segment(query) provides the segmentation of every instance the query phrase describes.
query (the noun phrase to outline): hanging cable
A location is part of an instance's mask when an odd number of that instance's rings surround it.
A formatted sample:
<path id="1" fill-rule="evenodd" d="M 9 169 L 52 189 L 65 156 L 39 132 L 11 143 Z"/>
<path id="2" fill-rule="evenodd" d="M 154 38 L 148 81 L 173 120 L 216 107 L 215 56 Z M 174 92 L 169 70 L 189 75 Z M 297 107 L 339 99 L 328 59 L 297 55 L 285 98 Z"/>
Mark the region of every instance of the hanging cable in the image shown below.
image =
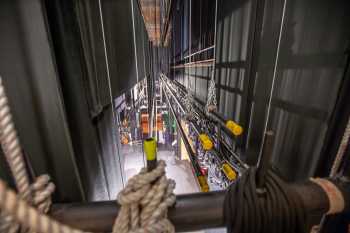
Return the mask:
<path id="1" fill-rule="evenodd" d="M 330 177 L 335 177 L 338 171 L 344 156 L 345 152 L 346 149 L 350 141 L 350 117 L 349 119 L 346 128 L 339 146 L 339 148 L 336 156 L 330 173 Z"/>
<path id="2" fill-rule="evenodd" d="M 268 130 L 269 123 L 272 106 L 272 101 L 275 87 L 275 83 L 277 75 L 277 70 L 278 66 L 280 49 L 282 36 L 285 24 L 285 18 L 286 10 L 287 0 L 285 0 L 283 6 L 283 8 L 280 28 L 279 31 L 278 42 L 277 46 L 276 55 L 273 72 L 271 87 L 271 90 L 269 94 L 267 107 L 266 114 L 266 119 L 264 127 L 263 135 L 265 135 Z M 259 151 L 259 155 L 261 155 L 263 147 L 261 146 Z M 265 140 L 263 137 L 261 145 L 263 145 Z"/>
<path id="3" fill-rule="evenodd" d="M 302 233 L 306 232 L 305 225 L 305 220 L 306 216 L 305 209 L 297 194 L 288 187 L 284 181 L 280 178 L 271 170 L 267 171 L 265 186 L 261 189 L 257 188 L 256 180 L 257 172 L 256 168 L 252 167 L 238 180 L 229 187 L 225 197 L 224 206 L 224 218 L 228 233 L 285 233 Z"/>
<path id="4" fill-rule="evenodd" d="M 207 100 L 206 104 L 205 109 L 206 114 L 210 114 L 209 113 L 217 110 L 217 106 L 216 91 L 214 76 L 214 69 L 212 69 L 211 80 L 210 78 L 209 84 Z"/>
<path id="5" fill-rule="evenodd" d="M 216 111 L 217 109 L 216 86 L 215 88 L 215 72 L 216 52 L 216 42 L 217 22 L 217 14 L 218 4 L 217 0 L 215 2 L 215 9 L 214 36 L 214 40 L 213 59 L 214 61 L 213 62 L 211 74 L 211 78 L 209 82 L 208 92 L 206 105 L 205 108 L 205 113 L 208 114 L 211 112 Z"/>

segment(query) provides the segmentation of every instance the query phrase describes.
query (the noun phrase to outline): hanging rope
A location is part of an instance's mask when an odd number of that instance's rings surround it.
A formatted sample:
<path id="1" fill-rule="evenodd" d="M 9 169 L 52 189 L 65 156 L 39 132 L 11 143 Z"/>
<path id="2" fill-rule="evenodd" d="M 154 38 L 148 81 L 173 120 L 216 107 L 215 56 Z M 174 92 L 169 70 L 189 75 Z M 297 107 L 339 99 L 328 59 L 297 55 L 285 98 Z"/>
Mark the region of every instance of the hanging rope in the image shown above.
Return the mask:
<path id="1" fill-rule="evenodd" d="M 4 182 L 0 180 L 0 207 L 7 215 L 12 217 L 16 222 L 20 224 L 22 228 L 31 230 L 37 233 L 83 233 L 83 231 L 73 229 L 54 220 L 49 217 L 45 214 L 40 213 L 38 210 L 31 206 L 24 200 L 18 196 L 15 192 L 9 189 Z"/>
<path id="2" fill-rule="evenodd" d="M 194 99 L 190 89 L 189 90 L 188 88 L 187 93 L 184 99 L 184 104 L 187 112 L 186 113 L 186 118 L 190 120 L 193 119 L 194 119 L 194 109 L 193 105 Z"/>
<path id="3" fill-rule="evenodd" d="M 175 202 L 175 195 L 172 193 L 175 187 L 175 183 L 172 179 L 167 179 L 165 175 L 165 161 L 159 161 L 157 167 L 150 172 L 147 172 L 146 168 L 143 168 L 140 173 L 129 180 L 127 186 L 118 195 L 118 201 L 121 205 L 121 209 L 113 227 L 113 233 L 144 232 L 148 233 L 175 232 L 173 225 L 167 218 L 167 213 L 168 207 L 172 206 Z"/>
<path id="4" fill-rule="evenodd" d="M 8 101 L 4 87 L 2 83 L 2 79 L 0 76 L 0 144 L 5 156 L 6 160 L 14 179 L 16 187 L 21 198 L 37 208 L 42 213 L 47 213 L 51 205 L 51 196 L 55 188 L 54 184 L 50 182 L 50 177 L 47 175 L 39 176 L 32 185 L 30 185 L 29 178 L 26 167 L 22 150 L 12 118 Z M 1 210 L 0 223 L 0 228 L 1 232 L 18 232 L 19 226 L 14 221 L 14 216 L 9 216 Z"/>
<path id="5" fill-rule="evenodd" d="M 26 169 L 25 163 L 23 157 L 22 151 L 16 131 L 13 122 L 12 117 L 8 103 L 8 100 L 2 83 L 2 79 L 0 77 L 0 138 L 1 146 L 3 150 L 8 164 L 12 174 L 14 178 L 15 183 L 19 193 L 21 194 L 24 199 L 30 199 L 30 185 L 28 175 Z"/>
<path id="6" fill-rule="evenodd" d="M 31 192 L 29 180 L 21 148 L 15 127 L 14 126 L 10 109 L 4 87 L 2 83 L 2 79 L 0 76 L 0 140 L 1 146 L 3 151 L 8 165 L 14 179 L 15 184 L 18 191 L 22 198 L 28 201 L 32 200 L 31 199 Z M 14 223 L 11 217 L 5 215 L 1 211 L 0 218 L 0 228 L 1 232 L 15 232 L 18 230 L 18 226 Z"/>
<path id="7" fill-rule="evenodd" d="M 143 100 L 146 96 L 145 95 L 145 86 L 144 81 L 140 81 L 138 85 L 139 92 L 139 96 L 138 98 L 139 100 Z"/>
<path id="8" fill-rule="evenodd" d="M 32 185 L 30 185 L 22 150 L 13 121 L 4 87 L 2 83 L 2 79 L 0 76 L 0 144 L 15 182 L 16 187 L 21 198 L 37 208 L 42 213 L 47 213 L 51 204 L 51 195 L 54 191 L 55 187 L 50 181 L 49 176 L 45 175 L 38 177 Z M 14 221 L 13 216 L 9 216 L 5 213 L 1 212 L 0 219 L 0 232 L 18 232 L 19 226 Z"/>
<path id="9" fill-rule="evenodd" d="M 212 71 L 211 78 L 209 82 L 208 93 L 206 105 L 205 110 L 207 114 L 216 110 L 217 108 L 216 90 L 214 76 L 214 68 Z"/>
<path id="10" fill-rule="evenodd" d="M 33 194 L 33 199 L 32 203 L 34 207 L 35 207 L 42 213 L 47 213 L 49 210 L 52 203 L 52 201 L 51 197 L 53 193 L 55 190 L 55 185 L 50 181 L 50 177 L 47 175 L 43 175 L 36 178 L 35 182 L 31 185 L 31 189 Z"/>

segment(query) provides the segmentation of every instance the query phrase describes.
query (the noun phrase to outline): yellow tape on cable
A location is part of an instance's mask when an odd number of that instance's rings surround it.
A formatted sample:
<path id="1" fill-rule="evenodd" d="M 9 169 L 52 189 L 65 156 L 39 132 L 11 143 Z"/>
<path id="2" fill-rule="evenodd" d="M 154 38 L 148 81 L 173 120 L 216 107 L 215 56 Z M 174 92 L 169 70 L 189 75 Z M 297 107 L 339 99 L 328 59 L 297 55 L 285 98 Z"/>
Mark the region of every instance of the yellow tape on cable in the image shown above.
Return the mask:
<path id="1" fill-rule="evenodd" d="M 228 120 L 226 123 L 226 127 L 236 136 L 238 136 L 242 134 L 243 132 L 243 128 L 239 125 L 233 121 L 232 120 Z"/>
<path id="2" fill-rule="evenodd" d="M 203 149 L 207 151 L 212 149 L 213 147 L 213 143 L 209 137 L 205 134 L 200 134 L 199 137 L 199 139 L 203 148 Z"/>

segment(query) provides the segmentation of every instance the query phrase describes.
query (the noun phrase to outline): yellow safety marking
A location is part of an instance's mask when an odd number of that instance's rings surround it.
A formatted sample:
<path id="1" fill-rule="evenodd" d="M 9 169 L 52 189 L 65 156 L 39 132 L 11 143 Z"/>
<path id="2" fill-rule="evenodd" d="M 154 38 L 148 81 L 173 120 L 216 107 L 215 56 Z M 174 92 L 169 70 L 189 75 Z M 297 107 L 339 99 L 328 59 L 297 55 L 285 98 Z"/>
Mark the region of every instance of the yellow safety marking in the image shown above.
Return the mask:
<path id="1" fill-rule="evenodd" d="M 228 120 L 226 123 L 226 127 L 236 136 L 238 136 L 242 134 L 243 132 L 243 128 L 239 125 L 233 121 L 232 120 Z"/>
<path id="2" fill-rule="evenodd" d="M 209 187 L 207 181 L 207 179 L 203 176 L 201 175 L 197 177 L 198 179 L 199 185 L 200 183 L 201 191 L 204 192 L 209 192 Z"/>
<path id="3" fill-rule="evenodd" d="M 153 138 L 149 138 L 145 140 L 144 141 L 144 151 L 146 155 L 146 159 L 149 160 L 155 160 L 156 158 L 156 147 L 157 149 L 156 140 Z"/>
<path id="4" fill-rule="evenodd" d="M 235 180 L 237 178 L 237 174 L 233 169 L 228 163 L 224 163 L 222 166 L 222 170 L 228 179 L 231 181 Z"/>
<path id="5" fill-rule="evenodd" d="M 199 139 L 202 145 L 203 149 L 207 151 L 212 149 L 213 147 L 213 143 L 209 137 L 205 134 L 200 134 L 199 137 Z"/>

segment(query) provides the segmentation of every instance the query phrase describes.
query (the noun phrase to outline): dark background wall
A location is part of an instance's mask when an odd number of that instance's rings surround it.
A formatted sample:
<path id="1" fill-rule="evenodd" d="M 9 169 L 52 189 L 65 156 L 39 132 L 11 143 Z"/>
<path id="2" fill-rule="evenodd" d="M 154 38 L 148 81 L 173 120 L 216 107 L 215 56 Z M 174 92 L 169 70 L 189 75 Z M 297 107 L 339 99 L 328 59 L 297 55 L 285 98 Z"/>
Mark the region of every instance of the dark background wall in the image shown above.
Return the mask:
<path id="1" fill-rule="evenodd" d="M 114 199 L 124 184 L 123 173 L 123 156 L 119 149 L 120 145 L 114 106 L 114 100 L 135 85 L 139 79 L 143 79 L 149 72 L 149 66 L 145 58 L 148 54 L 148 39 L 139 9 L 136 1 L 123 0 L 117 1 L 104 0 L 100 1 L 71 0 L 73 1 L 48 1 L 46 5 L 49 12 L 49 23 L 55 49 L 58 68 L 72 136 L 73 145 L 79 162 L 78 166 L 84 177 L 82 181 L 89 200 L 99 200 Z"/>
<path id="2" fill-rule="evenodd" d="M 218 0 L 216 28 L 215 67 L 215 78 L 217 91 L 218 113 L 243 125 L 245 131 L 243 136 L 234 140 L 233 144 L 238 146 L 242 158 L 252 165 L 256 163 L 261 152 L 263 137 L 265 129 L 272 129 L 276 134 L 273 151 L 273 162 L 289 180 L 298 180 L 310 176 L 327 172 L 318 169 L 324 158 L 335 156 L 324 152 L 331 142 L 327 135 L 331 133 L 330 122 L 338 112 L 334 111 L 342 85 L 345 79 L 344 73 L 347 68 L 347 52 L 350 35 L 348 24 L 350 16 L 345 13 L 350 9 L 349 1 L 309 1 L 295 0 L 285 1 L 267 0 L 263 1 L 251 0 L 230 1 L 226 0 Z M 172 59 L 174 68 L 170 74 L 173 78 L 194 91 L 194 95 L 205 103 L 207 96 L 207 91 L 212 65 L 204 66 L 178 67 L 182 64 L 214 58 L 210 49 L 200 57 L 196 54 L 191 61 L 187 60 L 189 39 L 191 34 L 192 53 L 198 50 L 201 45 L 198 41 L 210 38 L 213 33 L 211 23 L 204 24 L 204 28 L 198 34 L 198 16 L 205 12 L 206 19 L 214 20 L 215 11 L 206 11 L 205 1 L 183 0 L 177 2 L 177 10 L 173 15 L 174 28 L 172 42 Z M 213 5 L 209 9 L 215 9 L 215 1 L 208 3 Z M 189 12 L 190 4 L 192 8 L 191 19 Z M 183 24 L 185 28 L 178 27 Z"/>

